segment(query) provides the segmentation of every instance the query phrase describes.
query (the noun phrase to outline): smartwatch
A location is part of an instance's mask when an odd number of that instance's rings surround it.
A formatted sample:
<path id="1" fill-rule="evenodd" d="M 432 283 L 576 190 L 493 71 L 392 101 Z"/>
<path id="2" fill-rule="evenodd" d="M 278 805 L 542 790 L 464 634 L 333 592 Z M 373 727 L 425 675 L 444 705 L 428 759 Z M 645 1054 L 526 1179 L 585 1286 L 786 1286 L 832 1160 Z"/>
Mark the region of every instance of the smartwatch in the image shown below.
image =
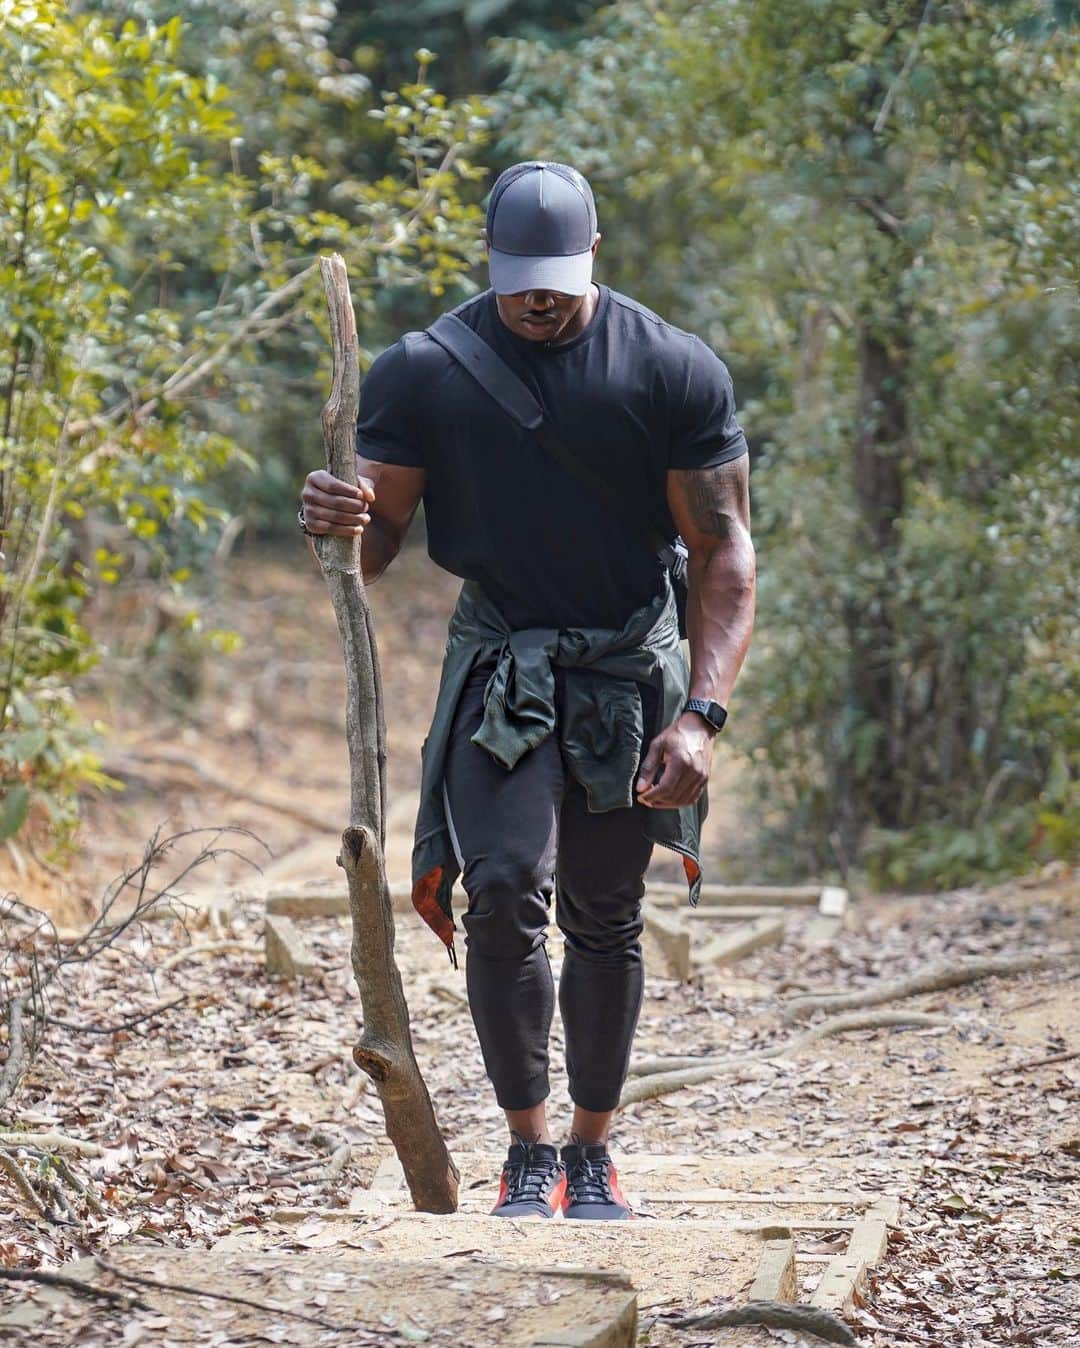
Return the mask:
<path id="1" fill-rule="evenodd" d="M 691 698 L 685 703 L 684 710 L 694 712 L 701 716 L 715 732 L 719 732 L 723 728 L 727 718 L 727 712 L 725 708 L 716 702 L 698 698 Z"/>

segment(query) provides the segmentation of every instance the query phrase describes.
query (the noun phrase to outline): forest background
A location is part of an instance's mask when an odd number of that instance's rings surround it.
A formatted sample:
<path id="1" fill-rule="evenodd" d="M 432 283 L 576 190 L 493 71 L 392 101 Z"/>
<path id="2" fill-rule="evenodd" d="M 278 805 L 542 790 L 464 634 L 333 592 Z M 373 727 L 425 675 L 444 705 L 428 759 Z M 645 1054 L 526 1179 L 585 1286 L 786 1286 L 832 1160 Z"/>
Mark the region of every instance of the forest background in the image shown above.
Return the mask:
<path id="1" fill-rule="evenodd" d="M 1080 832 L 1075 603 L 1080 474 L 1077 291 L 1077 10 L 1071 3 L 812 0 L 635 0 L 603 9 L 567 0 L 420 0 L 410 7 L 311 0 L 0 1 L 0 840 L 31 835 L 57 857 L 76 836 L 80 795 L 109 787 L 98 756 L 105 729 L 80 714 L 79 681 L 111 654 L 96 631 L 95 606 L 106 587 L 153 589 L 158 617 L 125 675 L 195 698 L 204 661 L 228 660 L 236 637 L 204 625 L 199 608 L 231 550 L 294 537 L 297 490 L 322 455 L 318 417 L 328 381 L 328 338 L 316 257 L 329 248 L 345 254 L 358 311 L 363 359 L 484 285 L 480 240 L 484 197 L 497 170 L 519 158 L 566 158 L 593 180 L 604 238 L 598 277 L 705 338 L 729 364 L 750 442 L 760 579 L 759 630 L 726 742 L 747 758 L 746 783 L 760 798 L 757 874 L 865 875 L 877 886 L 947 886 L 1075 853 Z"/>

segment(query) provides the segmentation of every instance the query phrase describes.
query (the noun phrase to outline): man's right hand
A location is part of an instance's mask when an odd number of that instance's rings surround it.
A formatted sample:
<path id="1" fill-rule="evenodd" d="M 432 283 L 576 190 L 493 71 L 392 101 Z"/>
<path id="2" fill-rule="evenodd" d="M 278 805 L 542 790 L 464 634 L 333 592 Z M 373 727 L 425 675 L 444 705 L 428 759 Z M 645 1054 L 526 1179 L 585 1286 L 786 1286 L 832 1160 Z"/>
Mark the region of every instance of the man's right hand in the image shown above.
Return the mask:
<path id="1" fill-rule="evenodd" d="M 312 534 L 354 537 L 361 535 L 371 519 L 369 508 L 375 499 L 374 485 L 370 478 L 360 477 L 356 488 L 323 469 L 311 472 L 307 477 L 301 495 L 306 526 Z"/>

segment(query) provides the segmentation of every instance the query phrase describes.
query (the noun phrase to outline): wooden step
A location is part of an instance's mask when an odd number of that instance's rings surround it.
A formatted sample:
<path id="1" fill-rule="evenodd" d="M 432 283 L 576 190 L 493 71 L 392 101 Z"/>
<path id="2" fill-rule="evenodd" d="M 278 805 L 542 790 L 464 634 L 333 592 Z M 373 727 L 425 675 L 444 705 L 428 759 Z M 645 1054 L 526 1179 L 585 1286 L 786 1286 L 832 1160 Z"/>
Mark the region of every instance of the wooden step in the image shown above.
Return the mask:
<path id="1" fill-rule="evenodd" d="M 820 885 L 800 886 L 771 886 L 702 884 L 699 903 L 702 907 L 747 904 L 778 906 L 814 907 L 819 905 L 824 887 Z M 687 886 L 674 882 L 648 882 L 646 892 L 646 898 L 672 897 L 685 900 L 687 895 Z"/>
<path id="2" fill-rule="evenodd" d="M 116 1307 L 59 1288 L 38 1288 L 14 1309 L 23 1313 L 17 1323 L 53 1340 L 49 1325 L 54 1316 L 66 1342 L 160 1342 L 171 1338 L 169 1324 L 181 1328 L 184 1343 L 264 1343 L 370 1345 L 388 1341 L 455 1343 L 473 1348 L 505 1348 L 510 1342 L 528 1348 L 633 1348 L 637 1335 L 637 1295 L 625 1275 L 612 1269 L 556 1268 L 542 1261 L 531 1266 L 462 1257 L 427 1260 L 372 1256 L 343 1246 L 330 1249 L 239 1252 L 112 1247 L 108 1258 L 122 1271 L 167 1283 L 245 1298 L 246 1304 L 114 1281 L 90 1257 L 62 1267 L 62 1272 L 88 1284 L 134 1291 L 148 1308 Z"/>

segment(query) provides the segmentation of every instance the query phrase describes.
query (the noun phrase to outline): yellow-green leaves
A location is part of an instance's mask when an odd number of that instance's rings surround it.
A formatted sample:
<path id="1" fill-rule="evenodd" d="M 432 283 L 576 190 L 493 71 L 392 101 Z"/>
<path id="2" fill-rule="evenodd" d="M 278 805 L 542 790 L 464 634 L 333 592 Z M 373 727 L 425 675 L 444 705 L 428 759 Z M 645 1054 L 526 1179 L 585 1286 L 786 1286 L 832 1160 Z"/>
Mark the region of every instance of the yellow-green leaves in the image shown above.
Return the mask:
<path id="1" fill-rule="evenodd" d="M 79 617 L 93 588 L 121 584 L 133 574 L 175 592 L 207 571 L 227 520 L 246 511 L 237 485 L 242 473 L 277 502 L 296 493 L 280 444 L 303 444 L 318 419 L 317 361 L 326 350 L 325 313 L 315 260 L 328 247 L 346 254 L 362 329 L 394 287 L 436 297 L 464 283 L 479 255 L 478 162 L 488 114 L 478 101 L 450 101 L 427 81 L 433 53 L 418 51 L 416 79 L 373 112 L 368 77 L 343 67 L 326 39 L 330 11 L 315 0 L 282 0 L 272 8 L 241 3 L 189 8 L 185 23 L 157 0 L 138 7 L 98 0 L 91 12 L 53 0 L 0 0 L 0 631 L 0 791 L 6 803 L 0 830 L 19 828 L 37 803 L 67 821 L 73 787 L 97 780 L 93 759 L 80 748 L 70 692 L 97 652 Z M 230 634 L 203 631 L 194 600 L 182 625 L 188 655 L 199 646 L 228 654 Z M 33 713 L 48 734 L 20 740 Z"/>

